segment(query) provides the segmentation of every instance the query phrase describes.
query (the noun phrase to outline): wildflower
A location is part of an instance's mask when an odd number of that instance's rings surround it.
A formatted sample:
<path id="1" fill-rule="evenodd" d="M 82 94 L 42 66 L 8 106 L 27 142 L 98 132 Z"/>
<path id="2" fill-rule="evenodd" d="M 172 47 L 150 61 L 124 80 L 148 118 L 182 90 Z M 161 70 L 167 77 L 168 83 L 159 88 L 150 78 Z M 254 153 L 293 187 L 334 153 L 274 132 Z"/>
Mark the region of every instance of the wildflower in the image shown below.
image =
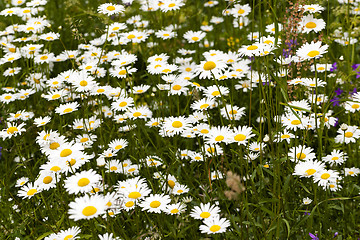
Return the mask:
<path id="1" fill-rule="evenodd" d="M 218 216 L 220 209 L 218 206 L 214 205 L 211 206 L 210 203 L 205 204 L 201 203 L 200 206 L 195 206 L 192 210 L 190 214 L 190 216 L 194 218 L 194 219 L 198 219 L 203 220 L 203 219 L 212 218 Z"/>
<path id="2" fill-rule="evenodd" d="M 219 143 L 223 142 L 227 144 L 231 142 L 232 141 L 229 136 L 231 133 L 230 129 L 228 127 L 224 126 L 218 127 L 212 127 L 209 132 L 205 137 L 205 141 L 206 143 L 211 145 L 214 144 L 219 144 Z"/>
<path id="3" fill-rule="evenodd" d="M 360 173 L 360 169 L 355 167 L 351 167 L 353 168 L 346 168 L 344 169 L 345 175 L 346 176 L 356 176 Z"/>
<path id="4" fill-rule="evenodd" d="M 23 198 L 24 199 L 28 198 L 29 199 L 33 197 L 33 196 L 41 191 L 38 187 L 38 186 L 33 183 L 28 183 L 27 185 L 23 185 L 19 191 L 17 195 L 18 196 Z"/>
<path id="5" fill-rule="evenodd" d="M 340 165 L 344 163 L 347 159 L 347 154 L 339 150 L 335 150 L 335 148 L 330 154 L 324 157 L 323 158 L 322 160 L 330 164 L 331 166 L 336 165 Z"/>
<path id="6" fill-rule="evenodd" d="M 316 33 L 324 29 L 326 24 L 324 20 L 322 19 L 318 19 L 314 18 L 312 14 L 309 14 L 309 15 L 302 17 L 302 18 L 298 28 L 303 29 L 302 32 L 304 33 L 308 33 L 312 31 L 316 32 Z"/>
<path id="7" fill-rule="evenodd" d="M 69 206 L 70 208 L 68 212 L 69 216 L 70 219 L 74 219 L 74 221 L 77 221 L 83 219 L 90 219 L 106 213 L 107 206 L 106 203 L 107 203 L 103 196 L 99 195 L 95 195 L 91 196 L 85 195 L 86 196 L 76 198 L 74 202 L 70 202 Z"/>
<path id="8" fill-rule="evenodd" d="M 25 123 L 22 123 L 18 125 L 15 123 L 13 123 L 7 122 L 7 127 L 1 131 L 0 132 L 0 137 L 4 138 L 2 139 L 10 138 L 14 136 L 21 135 L 22 132 L 26 132 L 26 129 L 22 127 L 26 126 L 25 125 Z"/>
<path id="9" fill-rule="evenodd" d="M 311 204 L 312 200 L 313 199 L 311 199 L 307 197 L 308 198 L 303 198 L 303 200 L 302 200 L 304 205 L 308 205 Z"/>
<path id="10" fill-rule="evenodd" d="M 107 3 L 100 5 L 97 9 L 99 13 L 107 14 L 109 16 L 115 14 L 121 13 L 125 11 L 125 10 L 124 6 L 116 4 Z"/>
<path id="11" fill-rule="evenodd" d="M 183 36 L 189 43 L 193 43 L 200 42 L 206 35 L 206 33 L 201 31 L 193 32 L 195 31 L 189 30 L 191 31 L 187 31 Z"/>
<path id="12" fill-rule="evenodd" d="M 317 182 L 319 186 L 324 186 L 322 187 L 328 186 L 328 184 L 332 183 L 336 183 L 336 182 L 339 177 L 339 173 L 337 172 L 336 171 L 323 169 L 324 170 L 319 171 L 314 174 L 314 182 Z"/>
<path id="13" fill-rule="evenodd" d="M 354 142 L 355 144 L 356 140 L 360 137 L 360 131 L 357 126 L 348 126 L 348 128 L 346 130 L 342 130 L 341 128 L 336 131 L 340 134 L 335 137 L 335 142 L 338 143 L 343 143 L 347 144 L 351 142 Z"/>
<path id="14" fill-rule="evenodd" d="M 141 202 L 139 206 L 142 207 L 142 210 L 145 210 L 149 212 L 160 213 L 165 210 L 167 206 L 171 201 L 170 197 L 168 195 L 160 194 L 151 194 L 151 195 L 147 197 Z"/>
<path id="15" fill-rule="evenodd" d="M 181 117 L 171 117 L 165 118 L 163 123 L 162 126 L 162 127 L 170 137 L 174 135 L 179 134 L 184 131 L 191 126 L 191 123 L 189 119 L 179 116 Z"/>
<path id="16" fill-rule="evenodd" d="M 91 169 L 91 170 L 87 171 L 83 171 L 75 174 L 71 176 L 64 180 L 66 190 L 71 194 L 75 193 L 76 194 L 80 192 L 82 193 L 89 192 L 90 192 L 95 184 L 101 180 L 101 176 Z"/>
<path id="17" fill-rule="evenodd" d="M 72 103 L 61 104 L 59 107 L 55 108 L 55 112 L 61 115 L 67 114 L 77 110 L 77 109 L 80 105 L 76 102 L 72 102 Z"/>
<path id="18" fill-rule="evenodd" d="M 325 164 L 318 161 L 308 160 L 307 161 L 301 162 L 301 161 L 296 164 L 293 175 L 296 175 L 302 177 L 310 177 L 314 176 L 314 174 L 322 170 L 324 170 L 325 166 Z"/>
<path id="19" fill-rule="evenodd" d="M 306 43 L 299 48 L 296 52 L 296 55 L 302 59 L 306 60 L 314 58 L 320 58 L 325 53 L 327 53 L 328 45 L 324 44 L 326 45 L 321 46 L 322 42 L 320 41 L 319 41 L 315 43 Z"/>
<path id="20" fill-rule="evenodd" d="M 163 12 L 167 12 L 172 10 L 176 10 L 181 9 L 179 8 L 183 6 L 186 4 L 182 1 L 184 0 L 162 0 L 162 4 L 160 6 L 161 11 Z"/>
<path id="21" fill-rule="evenodd" d="M 216 217 L 206 219 L 203 221 L 204 225 L 200 225 L 199 230 L 203 233 L 211 234 L 220 233 L 226 232 L 228 227 L 230 226 L 230 221 L 224 218 L 220 218 L 220 216 L 214 216 Z"/>
<path id="22" fill-rule="evenodd" d="M 72 227 L 66 230 L 61 230 L 58 234 L 58 238 L 61 239 L 72 239 L 74 240 L 79 238 L 79 236 L 77 236 L 81 231 L 81 229 L 79 227 L 75 226 L 73 227 Z"/>
<path id="23" fill-rule="evenodd" d="M 186 211 L 186 205 L 180 202 L 180 203 L 173 204 L 169 204 L 167 205 L 165 210 L 163 211 L 167 214 L 172 215 L 179 215 L 184 212 Z"/>

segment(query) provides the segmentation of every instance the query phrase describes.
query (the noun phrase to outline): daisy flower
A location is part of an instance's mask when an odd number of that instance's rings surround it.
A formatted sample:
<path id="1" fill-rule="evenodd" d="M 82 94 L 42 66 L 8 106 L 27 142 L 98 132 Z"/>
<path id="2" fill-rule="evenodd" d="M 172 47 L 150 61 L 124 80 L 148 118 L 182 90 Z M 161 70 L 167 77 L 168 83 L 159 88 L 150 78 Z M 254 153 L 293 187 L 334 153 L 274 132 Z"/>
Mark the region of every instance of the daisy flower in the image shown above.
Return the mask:
<path id="1" fill-rule="evenodd" d="M 328 186 L 329 183 L 336 183 L 336 182 L 339 178 L 339 173 L 333 170 L 328 170 L 324 169 L 320 171 L 319 171 L 314 174 L 314 181 L 316 184 L 317 182 L 319 186 Z"/>
<path id="2" fill-rule="evenodd" d="M 128 143 L 128 141 L 124 139 L 114 139 L 116 140 L 111 141 L 108 146 L 116 152 L 126 147 L 127 147 Z"/>
<path id="3" fill-rule="evenodd" d="M 186 211 L 186 205 L 180 202 L 181 203 L 169 204 L 167 205 L 165 210 L 163 210 L 166 214 L 173 215 L 179 215 L 184 212 Z"/>
<path id="4" fill-rule="evenodd" d="M 305 127 L 308 123 L 308 120 L 305 118 L 300 118 L 300 121 L 299 119 L 296 115 L 292 114 L 288 114 L 281 117 L 282 124 L 284 125 L 287 130 L 294 130 L 301 129 L 305 129 Z"/>
<path id="5" fill-rule="evenodd" d="M 240 120 L 240 119 L 244 114 L 245 116 L 245 107 L 240 108 L 234 105 L 226 104 L 226 106 L 222 108 L 221 109 L 221 115 L 225 118 L 231 120 Z"/>
<path id="6" fill-rule="evenodd" d="M 18 135 L 21 135 L 22 132 L 26 132 L 26 131 L 25 127 L 24 129 L 25 123 L 22 123 L 18 125 L 15 123 L 13 123 L 7 122 L 7 127 L 3 129 L 0 133 L 0 137 L 2 137 L 4 139 L 14 137 Z"/>
<path id="7" fill-rule="evenodd" d="M 128 108 L 133 106 L 134 105 L 134 101 L 133 98 L 129 97 L 130 98 L 123 97 L 121 97 L 119 98 L 111 104 L 111 109 L 117 111 L 124 111 L 128 109 Z"/>
<path id="8" fill-rule="evenodd" d="M 163 124 L 162 122 L 162 127 L 166 133 L 167 134 L 170 136 L 172 136 L 178 134 L 179 134 L 184 131 L 190 127 L 191 127 L 191 121 L 187 118 L 180 116 L 178 117 L 171 117 L 165 118 Z"/>
<path id="9" fill-rule="evenodd" d="M 19 191 L 17 195 L 18 197 L 22 197 L 24 199 L 28 198 L 29 199 L 33 197 L 33 196 L 41 191 L 38 186 L 33 183 L 28 183 L 27 185 L 23 185 Z"/>
<path id="10" fill-rule="evenodd" d="M 290 148 L 289 151 L 288 156 L 291 161 L 295 161 L 298 162 L 299 160 L 302 161 L 307 161 L 312 160 L 316 158 L 315 153 L 313 153 L 313 148 L 300 145 L 299 146 Z"/>
<path id="11" fill-rule="evenodd" d="M 141 94 L 146 92 L 150 87 L 150 85 L 145 85 L 143 84 L 139 86 L 134 86 L 132 91 L 133 91 L 134 94 Z"/>
<path id="12" fill-rule="evenodd" d="M 72 103 L 61 104 L 59 107 L 55 108 L 55 112 L 61 115 L 62 115 L 73 112 L 74 111 L 78 110 L 78 108 L 80 105 L 76 102 L 70 102 Z"/>
<path id="13" fill-rule="evenodd" d="M 299 6 L 304 9 L 304 12 L 317 13 L 318 11 L 318 13 L 322 12 L 325 8 L 321 6 L 318 4 L 309 4 L 311 5 L 307 5 Z"/>
<path id="14" fill-rule="evenodd" d="M 220 211 L 220 209 L 218 206 L 214 205 L 211 206 L 210 203 L 205 204 L 201 203 L 200 202 L 200 206 L 195 206 L 192 210 L 190 214 L 190 216 L 194 218 L 194 219 L 198 219 L 202 220 L 210 218 L 210 219 L 215 217 L 219 215 Z"/>
<path id="15" fill-rule="evenodd" d="M 72 227 L 66 230 L 61 230 L 58 234 L 58 238 L 61 239 L 67 239 L 65 240 L 69 239 L 74 240 L 80 238 L 80 236 L 76 236 L 81 232 L 81 229 L 79 227 L 75 226 L 73 227 Z"/>
<path id="16" fill-rule="evenodd" d="M 229 88 L 228 88 L 224 86 L 219 86 L 214 85 L 210 86 L 205 89 L 204 88 L 204 93 L 208 98 L 221 97 L 221 95 L 226 96 L 230 93 Z"/>
<path id="17" fill-rule="evenodd" d="M 16 185 L 14 186 L 19 187 L 20 187 L 27 183 L 29 180 L 30 179 L 26 177 L 22 177 L 20 178 L 16 181 Z"/>
<path id="18" fill-rule="evenodd" d="M 236 4 L 235 3 L 234 8 L 231 9 L 231 14 L 236 18 L 244 17 L 248 15 L 251 11 L 251 8 L 249 4 L 244 5 Z"/>
<path id="19" fill-rule="evenodd" d="M 100 14 L 101 13 L 105 14 L 109 16 L 114 14 L 123 13 L 125 10 L 124 6 L 116 4 L 106 3 L 101 5 L 100 5 L 97 10 Z"/>
<path id="20" fill-rule="evenodd" d="M 356 176 L 360 173 L 360 169 L 355 167 L 351 167 L 353 168 L 346 168 L 344 169 L 345 175 L 346 176 Z"/>
<path id="21" fill-rule="evenodd" d="M 69 194 L 77 193 L 82 192 L 80 193 L 90 192 L 95 184 L 101 180 L 101 176 L 94 171 L 94 170 L 90 169 L 89 171 L 83 171 L 66 178 L 64 181 L 64 186 Z"/>
<path id="22" fill-rule="evenodd" d="M 107 203 L 103 196 L 99 195 L 94 195 L 90 196 L 88 195 L 84 195 L 86 196 L 76 198 L 74 202 L 70 202 L 69 205 L 70 208 L 68 212 L 69 216 L 69 218 L 75 220 L 73 221 L 77 221 L 83 219 L 90 219 L 106 213 L 107 206 L 106 203 Z"/>
<path id="23" fill-rule="evenodd" d="M 335 142 L 338 143 L 343 143 L 347 144 L 351 142 L 355 143 L 356 141 L 360 136 L 360 131 L 357 126 L 348 126 L 347 130 L 343 131 L 340 127 L 337 132 L 340 134 L 335 137 Z"/>
<path id="24" fill-rule="evenodd" d="M 251 45 L 246 45 L 241 47 L 238 51 L 238 52 L 240 55 L 241 56 L 248 56 L 246 57 L 259 56 L 260 54 L 260 53 L 264 47 L 264 44 L 260 43 L 255 43 Z"/>
<path id="25" fill-rule="evenodd" d="M 237 143 L 238 145 L 242 144 L 243 145 L 247 145 L 248 140 L 256 135 L 254 134 L 252 134 L 252 127 L 242 126 L 244 127 L 239 126 L 236 128 L 234 128 L 232 133 L 230 133 L 230 137 L 231 137 L 233 143 Z"/>
<path id="26" fill-rule="evenodd" d="M 182 36 L 190 43 L 200 42 L 206 35 L 206 33 L 201 31 L 197 31 L 197 32 L 191 30 L 189 31 L 188 31 Z"/>
<path id="27" fill-rule="evenodd" d="M 312 14 L 310 14 L 303 17 L 302 17 L 301 21 L 299 25 L 300 30 L 302 30 L 302 33 L 308 33 L 312 31 L 316 32 L 316 33 L 324 29 L 326 25 L 325 21 L 322 19 L 318 19 L 314 18 Z"/>
<path id="28" fill-rule="evenodd" d="M 152 212 L 156 213 L 160 213 L 165 210 L 167 206 L 171 201 L 170 197 L 168 195 L 160 194 L 152 194 L 146 198 L 138 205 L 143 208 L 141 209 L 144 211 Z"/>
<path id="29" fill-rule="evenodd" d="M 301 162 L 301 161 L 296 164 L 293 175 L 296 175 L 302 177 L 310 177 L 314 176 L 315 173 L 321 171 L 325 169 L 325 164 L 318 161 L 309 160 L 307 161 Z"/>
<path id="30" fill-rule="evenodd" d="M 44 117 L 39 117 L 34 119 L 34 124 L 38 127 L 44 126 L 45 125 L 50 122 L 51 118 L 52 117 L 46 116 Z"/>
<path id="31" fill-rule="evenodd" d="M 220 126 L 222 127 L 212 127 L 209 132 L 205 137 L 205 141 L 206 143 L 211 145 L 214 144 L 219 144 L 219 143 L 223 142 L 227 144 L 231 142 L 231 138 L 229 137 L 231 134 L 231 132 L 229 128 L 225 126 Z"/>
<path id="32" fill-rule="evenodd" d="M 285 140 L 289 145 L 290 143 L 290 139 L 294 139 L 295 137 L 295 135 L 289 132 L 286 129 L 282 132 L 278 133 L 274 136 L 274 142 L 281 142 Z"/>
<path id="33" fill-rule="evenodd" d="M 320 41 L 319 41 L 315 43 L 311 42 L 312 43 L 306 43 L 299 48 L 296 52 L 296 55 L 302 59 L 306 60 L 314 58 L 318 58 L 322 57 L 323 54 L 327 53 L 328 45 L 324 44 L 326 45 L 321 46 L 322 42 Z"/>
<path id="34" fill-rule="evenodd" d="M 335 150 L 335 148 L 330 154 L 322 158 L 322 160 L 330 164 L 331 166 L 336 165 L 340 165 L 344 163 L 347 159 L 348 158 L 346 154 L 346 153 L 343 152 L 339 150 Z"/>
<path id="35" fill-rule="evenodd" d="M 311 203 L 313 200 L 309 198 L 303 198 L 302 201 L 304 205 L 308 205 L 311 204 Z"/>
<path id="36" fill-rule="evenodd" d="M 127 112 L 127 116 L 132 119 L 139 119 L 137 118 L 144 119 L 150 118 L 152 117 L 152 113 L 150 109 L 146 106 L 138 106 L 140 107 L 133 108 L 129 108 Z"/>
<path id="37" fill-rule="evenodd" d="M 40 171 L 39 178 L 38 176 L 37 180 L 33 183 L 38 186 L 40 190 L 48 190 L 51 188 L 52 188 L 56 187 L 56 183 L 55 172 L 51 171 Z"/>
<path id="38" fill-rule="evenodd" d="M 198 100 L 194 102 L 191 104 L 191 108 L 194 110 L 206 110 L 212 108 L 214 108 L 213 107 L 215 103 L 215 99 L 213 98 L 204 98 L 199 100 Z"/>
<path id="39" fill-rule="evenodd" d="M 102 235 L 99 234 L 98 236 L 100 240 L 120 240 L 120 239 L 119 237 L 115 237 L 114 238 L 113 233 L 106 233 Z"/>
<path id="40" fill-rule="evenodd" d="M 200 227 L 199 228 L 202 233 L 212 234 L 219 233 L 223 233 L 227 231 L 227 229 L 230 225 L 230 221 L 225 218 L 220 218 L 220 216 L 214 216 L 216 217 L 206 219 L 203 221 L 204 225 L 200 225 Z"/>
<path id="41" fill-rule="evenodd" d="M 176 10 L 181 9 L 179 8 L 183 6 L 186 4 L 182 1 L 184 0 L 162 0 L 162 5 L 161 3 L 160 8 L 162 12 L 167 12 L 172 10 Z"/>
<path id="42" fill-rule="evenodd" d="M 203 78 L 212 79 L 214 74 L 215 78 L 216 77 L 220 75 L 224 71 L 227 66 L 225 62 L 224 63 L 221 57 L 222 56 L 212 56 L 214 57 L 210 57 L 205 61 L 201 61 L 200 63 L 195 70 L 195 73 L 198 74 L 200 79 L 205 79 Z"/>
<path id="43" fill-rule="evenodd" d="M 15 67 L 13 68 L 9 68 L 4 71 L 3 75 L 6 76 L 13 76 L 19 73 L 21 69 L 21 67 Z"/>

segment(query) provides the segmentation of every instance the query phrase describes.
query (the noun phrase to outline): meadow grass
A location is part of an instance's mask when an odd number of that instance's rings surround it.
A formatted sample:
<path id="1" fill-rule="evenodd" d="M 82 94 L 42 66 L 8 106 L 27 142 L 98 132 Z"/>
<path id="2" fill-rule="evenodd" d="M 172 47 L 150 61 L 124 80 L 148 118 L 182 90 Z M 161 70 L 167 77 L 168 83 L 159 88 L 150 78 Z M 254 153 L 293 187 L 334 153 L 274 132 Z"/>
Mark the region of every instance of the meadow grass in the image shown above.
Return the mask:
<path id="1" fill-rule="evenodd" d="M 359 76 L 359 1 L 336 0 L 312 2 L 307 0 L 285 1 L 276 0 L 260 1 L 125 0 L 121 1 L 45 0 L 0 1 L 0 118 L 1 122 L 0 141 L 1 152 L 0 165 L 0 239 L 255 239 L 360 239 L 359 175 L 360 96 L 357 92 Z"/>

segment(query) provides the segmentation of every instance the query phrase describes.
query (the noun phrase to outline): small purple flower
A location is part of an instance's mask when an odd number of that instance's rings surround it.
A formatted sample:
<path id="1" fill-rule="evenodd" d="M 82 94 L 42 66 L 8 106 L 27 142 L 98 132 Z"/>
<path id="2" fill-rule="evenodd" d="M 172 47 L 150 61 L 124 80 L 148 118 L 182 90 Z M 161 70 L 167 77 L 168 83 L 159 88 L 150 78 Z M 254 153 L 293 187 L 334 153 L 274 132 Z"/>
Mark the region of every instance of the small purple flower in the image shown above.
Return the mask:
<path id="1" fill-rule="evenodd" d="M 336 118 L 336 123 L 335 121 L 334 127 L 338 126 L 339 124 L 339 118 Z"/>
<path id="2" fill-rule="evenodd" d="M 317 234 L 315 235 L 311 233 L 309 233 L 309 234 L 312 239 L 313 240 L 319 240 L 319 237 L 318 239 Z"/>
<path id="3" fill-rule="evenodd" d="M 304 215 L 310 215 L 310 212 L 305 211 Z"/>
<path id="4" fill-rule="evenodd" d="M 342 90 L 339 88 L 335 90 L 336 95 L 341 95 L 343 92 L 343 90 Z"/>
<path id="5" fill-rule="evenodd" d="M 352 65 L 352 67 L 353 71 L 357 70 L 357 69 L 360 65 L 360 64 L 356 64 Z"/>
<path id="6" fill-rule="evenodd" d="M 334 62 L 331 67 L 330 70 L 332 72 L 336 70 L 337 68 L 337 62 Z"/>
<path id="7" fill-rule="evenodd" d="M 334 103 L 333 104 L 333 106 L 339 106 L 340 104 L 339 105 L 340 101 L 339 102 L 340 98 L 336 97 L 335 97 L 331 99 L 330 98 L 330 102 Z"/>
<path id="8" fill-rule="evenodd" d="M 334 238 L 337 236 L 338 236 L 338 232 L 335 232 L 333 239 Z"/>
<path id="9" fill-rule="evenodd" d="M 352 95 L 356 93 L 357 93 L 357 88 L 355 88 L 350 92 L 348 93 L 351 95 Z M 360 76 L 360 75 L 359 74 L 359 76 Z"/>

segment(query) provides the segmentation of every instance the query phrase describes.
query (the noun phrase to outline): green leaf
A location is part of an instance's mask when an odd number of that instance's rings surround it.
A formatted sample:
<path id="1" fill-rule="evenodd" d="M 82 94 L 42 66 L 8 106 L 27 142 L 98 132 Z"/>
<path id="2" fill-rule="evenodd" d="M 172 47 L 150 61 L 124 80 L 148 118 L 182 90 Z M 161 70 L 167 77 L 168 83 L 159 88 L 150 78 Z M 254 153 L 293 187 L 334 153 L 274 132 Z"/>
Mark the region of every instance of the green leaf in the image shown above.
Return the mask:
<path id="1" fill-rule="evenodd" d="M 54 232 L 47 232 L 43 234 L 36 239 L 36 240 L 40 240 L 48 236 Z"/>

